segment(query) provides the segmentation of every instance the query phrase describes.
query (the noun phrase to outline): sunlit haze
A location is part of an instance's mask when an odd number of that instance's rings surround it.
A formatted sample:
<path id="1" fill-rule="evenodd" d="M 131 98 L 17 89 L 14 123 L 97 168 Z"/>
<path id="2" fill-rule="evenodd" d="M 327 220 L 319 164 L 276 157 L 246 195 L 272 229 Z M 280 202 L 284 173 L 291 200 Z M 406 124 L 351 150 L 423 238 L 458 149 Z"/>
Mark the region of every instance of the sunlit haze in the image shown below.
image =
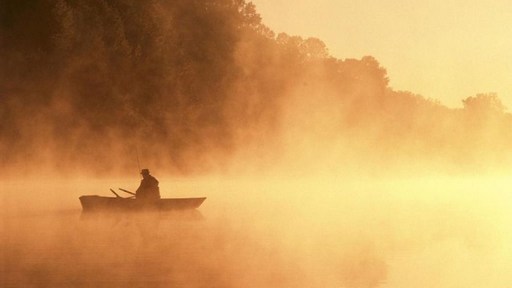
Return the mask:
<path id="1" fill-rule="evenodd" d="M 276 288 L 280 287 L 399 288 L 424 287 L 509 288 L 512 282 L 512 146 L 511 81 L 512 47 L 510 35 L 512 4 L 504 1 L 354 1 L 212 0 L 87 0 L 0 0 L 0 260 L 0 287 L 107 287 Z"/>
<path id="2" fill-rule="evenodd" d="M 394 89 L 411 91 L 427 97 L 437 99 L 449 107 L 462 107 L 462 99 L 479 93 L 496 92 L 508 108 L 512 110 L 512 40 L 509 36 L 512 23 L 512 2 L 503 0 L 493 1 L 438 0 L 426 1 L 386 0 L 381 1 L 367 0 L 356 1 L 344 0 L 339 1 L 327 0 L 254 0 L 255 4 L 265 24 L 277 33 L 284 32 L 293 35 L 318 38 L 325 42 L 333 56 L 339 58 L 359 58 L 366 55 L 375 56 L 387 70 L 390 77 L 390 84 Z"/>

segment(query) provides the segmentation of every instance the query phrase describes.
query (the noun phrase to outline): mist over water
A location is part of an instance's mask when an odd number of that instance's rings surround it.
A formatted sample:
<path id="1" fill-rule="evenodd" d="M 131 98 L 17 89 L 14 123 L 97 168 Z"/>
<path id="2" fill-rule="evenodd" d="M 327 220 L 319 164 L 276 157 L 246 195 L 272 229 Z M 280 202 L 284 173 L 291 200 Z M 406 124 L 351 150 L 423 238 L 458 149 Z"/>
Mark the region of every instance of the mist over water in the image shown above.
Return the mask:
<path id="1" fill-rule="evenodd" d="M 255 6 L 243 1 L 46 1 L 4 1 L 0 1 L 0 155 L 4 164 L 0 169 L 1 260 L 0 287 L 416 287 L 508 287 L 512 245 L 508 172 L 511 156 L 512 116 L 493 92 L 467 96 L 463 109 L 449 109 L 438 101 L 388 86 L 387 72 L 374 57 L 333 59 L 322 40 L 274 33 L 261 22 Z M 207 196 L 208 200 L 194 213 L 157 213 L 81 215 L 79 195 L 110 195 L 109 188 L 137 189 L 139 168 L 149 168 L 159 180 L 162 198 Z"/>
<path id="2" fill-rule="evenodd" d="M 2 287 L 104 286 L 207 287 L 410 287 L 424 284 L 439 287 L 506 287 L 510 283 L 509 264 L 512 259 L 510 203 L 507 180 L 490 178 L 484 181 L 462 178 L 425 178 L 372 181 L 343 179 L 307 179 L 231 178 L 212 177 L 191 179 L 162 178 L 163 197 L 208 196 L 207 200 L 198 210 L 200 214 L 181 214 L 81 215 L 77 196 L 91 194 L 108 195 L 105 188 L 120 183 L 120 179 L 81 182 L 73 180 L 53 182 L 55 187 L 42 189 L 31 184 L 16 184 L 16 193 L 4 193 L 2 203 Z M 34 200 L 34 189 L 40 193 L 62 195 L 61 200 Z"/>

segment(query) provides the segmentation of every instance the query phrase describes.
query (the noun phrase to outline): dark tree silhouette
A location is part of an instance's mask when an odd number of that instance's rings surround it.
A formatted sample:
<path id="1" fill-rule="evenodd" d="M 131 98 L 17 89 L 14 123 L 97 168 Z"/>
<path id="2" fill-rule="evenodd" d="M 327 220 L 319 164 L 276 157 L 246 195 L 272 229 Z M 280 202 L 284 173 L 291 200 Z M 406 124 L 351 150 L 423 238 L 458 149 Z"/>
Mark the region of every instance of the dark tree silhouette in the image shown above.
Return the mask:
<path id="1" fill-rule="evenodd" d="M 393 158 L 391 151 L 424 157 L 455 154 L 476 149 L 470 142 L 487 137 L 489 143 L 505 143 L 511 139 L 511 118 L 496 94 L 481 94 L 463 99 L 464 109 L 450 109 L 437 102 L 412 93 L 391 89 L 385 68 L 372 56 L 355 59 L 337 59 L 331 56 L 325 44 L 318 38 L 304 38 L 281 33 L 276 36 L 262 21 L 254 4 L 241 0 L 134 1 L 116 0 L 109 1 L 35 0 L 28 1 L 4 0 L 0 3 L 0 154 L 4 161 L 29 163 L 50 158 L 53 168 L 67 170 L 70 162 L 93 170 L 132 167 L 134 149 L 143 146 L 154 155 L 141 155 L 152 164 L 188 173 L 225 165 L 235 151 L 251 147 L 261 153 L 258 157 L 280 157 L 268 151 L 281 151 L 284 115 L 290 115 L 289 98 L 307 99 L 315 107 L 334 106 L 336 123 L 330 129 L 347 144 L 359 148 L 364 142 L 374 153 L 375 158 Z M 511 152 L 511 146 L 491 150 L 498 158 Z"/>

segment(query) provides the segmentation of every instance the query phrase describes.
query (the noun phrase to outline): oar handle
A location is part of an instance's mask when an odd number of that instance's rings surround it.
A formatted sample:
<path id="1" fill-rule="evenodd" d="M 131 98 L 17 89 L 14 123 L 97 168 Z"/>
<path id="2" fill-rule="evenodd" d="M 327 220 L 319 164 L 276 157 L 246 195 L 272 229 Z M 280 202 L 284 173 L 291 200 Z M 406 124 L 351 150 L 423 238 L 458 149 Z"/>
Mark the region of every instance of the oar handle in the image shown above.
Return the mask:
<path id="1" fill-rule="evenodd" d="M 132 195 L 135 196 L 136 196 L 136 194 L 130 191 L 120 188 L 118 188 L 119 190 Z"/>

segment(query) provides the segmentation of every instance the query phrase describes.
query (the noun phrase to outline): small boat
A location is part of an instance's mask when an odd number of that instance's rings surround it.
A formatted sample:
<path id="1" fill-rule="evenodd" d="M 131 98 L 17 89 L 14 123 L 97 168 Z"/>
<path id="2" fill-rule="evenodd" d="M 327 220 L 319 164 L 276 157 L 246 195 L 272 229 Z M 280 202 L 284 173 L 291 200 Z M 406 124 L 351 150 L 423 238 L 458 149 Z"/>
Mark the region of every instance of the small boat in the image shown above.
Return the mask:
<path id="1" fill-rule="evenodd" d="M 134 211 L 148 210 L 167 211 L 186 210 L 198 208 L 206 199 L 206 197 L 188 198 L 163 198 L 150 202 L 139 200 L 133 198 L 111 197 L 92 195 L 87 195 L 79 197 L 84 212 L 105 211 L 125 211 L 129 212 Z"/>

